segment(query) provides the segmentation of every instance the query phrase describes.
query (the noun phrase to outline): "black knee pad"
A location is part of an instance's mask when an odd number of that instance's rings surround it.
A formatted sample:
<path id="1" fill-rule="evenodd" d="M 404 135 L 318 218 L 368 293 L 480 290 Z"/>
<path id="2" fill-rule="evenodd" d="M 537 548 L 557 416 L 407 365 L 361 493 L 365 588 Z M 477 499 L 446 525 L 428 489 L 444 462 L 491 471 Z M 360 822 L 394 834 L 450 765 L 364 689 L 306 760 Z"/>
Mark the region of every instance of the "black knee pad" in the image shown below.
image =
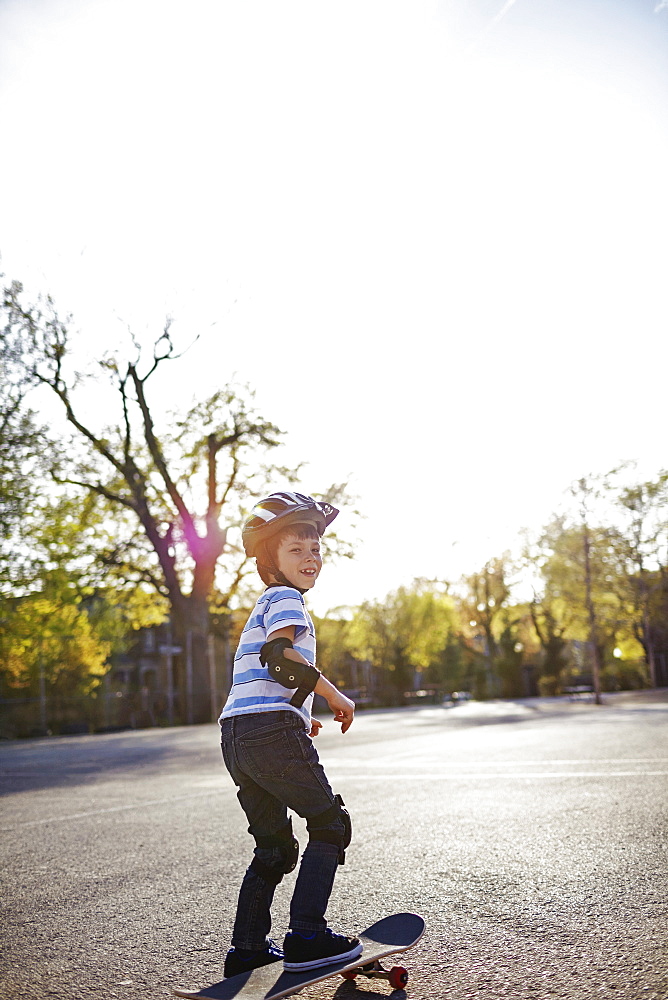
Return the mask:
<path id="1" fill-rule="evenodd" d="M 256 841 L 256 854 L 249 868 L 271 885 L 278 885 L 286 874 L 294 870 L 297 864 L 299 856 L 299 844 L 293 833 L 291 820 L 289 820 L 285 827 L 275 834 L 266 836 L 254 836 Z M 274 852 L 274 858 L 270 861 L 265 861 L 258 857 L 257 850 L 266 850 Z"/>
<path id="2" fill-rule="evenodd" d="M 345 851 L 352 839 L 352 825 L 350 815 L 345 807 L 342 797 L 337 794 L 334 801 L 330 807 L 322 813 L 307 819 L 307 827 L 310 840 L 331 843 L 339 848 L 339 864 L 345 864 Z M 333 828 L 335 823 L 337 828 Z"/>

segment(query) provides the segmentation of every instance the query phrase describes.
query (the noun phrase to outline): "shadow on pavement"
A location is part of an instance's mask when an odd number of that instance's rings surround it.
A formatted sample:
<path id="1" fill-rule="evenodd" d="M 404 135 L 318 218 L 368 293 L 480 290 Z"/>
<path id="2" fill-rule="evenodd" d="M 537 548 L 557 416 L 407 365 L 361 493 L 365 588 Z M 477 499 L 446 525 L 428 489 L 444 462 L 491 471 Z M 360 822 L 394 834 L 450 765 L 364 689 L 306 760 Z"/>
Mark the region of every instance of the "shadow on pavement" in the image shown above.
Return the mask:
<path id="1" fill-rule="evenodd" d="M 77 786 L 99 781 L 102 776 L 111 779 L 121 773 L 127 778 L 128 769 L 143 777 L 153 774 L 164 776 L 172 767 L 182 769 L 185 763 L 195 771 L 205 766 L 222 767 L 217 725 L 141 730 L 112 734 L 60 737 L 0 743 L 0 796 L 50 787 Z"/>

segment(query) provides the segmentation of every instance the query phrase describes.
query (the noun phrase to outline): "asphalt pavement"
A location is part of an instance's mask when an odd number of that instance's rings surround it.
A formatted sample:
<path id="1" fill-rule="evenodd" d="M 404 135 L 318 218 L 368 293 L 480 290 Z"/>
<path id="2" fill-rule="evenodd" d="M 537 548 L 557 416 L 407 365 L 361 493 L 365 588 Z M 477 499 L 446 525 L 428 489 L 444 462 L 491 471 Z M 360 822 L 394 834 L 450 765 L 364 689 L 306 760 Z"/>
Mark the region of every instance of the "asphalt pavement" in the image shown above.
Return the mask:
<path id="1" fill-rule="evenodd" d="M 424 915 L 428 929 L 419 945 L 399 960 L 411 973 L 407 990 L 393 993 L 384 981 L 329 981 L 304 991 L 304 1000 L 398 998 L 546 998 L 665 1000 L 668 991 L 668 691 L 606 696 L 604 706 L 558 699 L 533 699 L 362 712 L 344 737 L 329 719 L 316 743 L 335 790 L 341 792 L 353 816 L 354 834 L 345 865 L 339 869 L 328 916 L 333 928 L 352 934 L 393 911 L 410 910 Z M 1 833 L 3 851 L 0 998 L 167 998 L 171 986 L 202 986 L 221 978 L 238 888 L 253 846 L 231 782 L 223 768 L 215 725 L 3 743 L 0 747 Z M 280 940 L 286 928 L 292 874 L 276 891 L 274 934 Z M 302 820 L 294 826 L 302 845 L 307 840 Z"/>

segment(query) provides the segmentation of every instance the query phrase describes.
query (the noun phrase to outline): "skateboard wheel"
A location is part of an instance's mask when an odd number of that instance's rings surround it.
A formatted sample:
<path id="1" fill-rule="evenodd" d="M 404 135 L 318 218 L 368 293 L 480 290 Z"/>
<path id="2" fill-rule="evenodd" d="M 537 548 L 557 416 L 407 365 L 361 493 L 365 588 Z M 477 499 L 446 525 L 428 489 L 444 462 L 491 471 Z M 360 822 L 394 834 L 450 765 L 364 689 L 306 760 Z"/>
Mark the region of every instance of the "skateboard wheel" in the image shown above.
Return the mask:
<path id="1" fill-rule="evenodd" d="M 389 983 L 392 989 L 403 989 L 406 985 L 408 981 L 408 973 L 406 969 L 402 967 L 394 967 L 390 970 L 389 977 Z"/>
<path id="2" fill-rule="evenodd" d="M 341 973 L 342 978 L 349 980 L 353 980 L 357 977 L 357 972 L 353 970 L 349 970 Z"/>

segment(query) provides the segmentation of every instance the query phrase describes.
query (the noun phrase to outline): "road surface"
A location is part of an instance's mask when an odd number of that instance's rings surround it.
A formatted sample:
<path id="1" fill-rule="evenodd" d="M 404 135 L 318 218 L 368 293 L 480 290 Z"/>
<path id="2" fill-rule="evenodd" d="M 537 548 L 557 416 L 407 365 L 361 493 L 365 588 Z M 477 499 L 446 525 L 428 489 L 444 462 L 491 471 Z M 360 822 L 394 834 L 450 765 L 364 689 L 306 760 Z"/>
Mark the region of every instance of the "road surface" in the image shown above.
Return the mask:
<path id="1" fill-rule="evenodd" d="M 420 945 L 403 959 L 412 975 L 405 995 L 412 998 L 547 1000 L 552 998 L 658 1000 L 668 996 L 668 691 L 608 696 L 603 707 L 553 698 L 360 712 L 346 736 L 328 719 L 317 744 L 335 790 L 341 792 L 353 816 L 354 835 L 345 866 L 340 867 L 328 915 L 334 928 L 351 933 L 396 910 L 412 910 L 424 914 L 428 929 Z M 1 998 L 166 998 L 172 985 L 203 985 L 220 978 L 240 880 L 254 846 L 220 758 L 217 727 L 207 726 L 4 743 L 0 747 L 3 798 L 0 825 L 3 852 Z M 391 994 L 386 982 L 358 981 L 359 985 L 331 980 L 303 993 L 304 1000 L 371 1000 Z M 277 889 L 274 932 L 279 941 L 286 928 L 291 876 Z M 302 821 L 294 825 L 302 845 L 306 839 Z"/>

